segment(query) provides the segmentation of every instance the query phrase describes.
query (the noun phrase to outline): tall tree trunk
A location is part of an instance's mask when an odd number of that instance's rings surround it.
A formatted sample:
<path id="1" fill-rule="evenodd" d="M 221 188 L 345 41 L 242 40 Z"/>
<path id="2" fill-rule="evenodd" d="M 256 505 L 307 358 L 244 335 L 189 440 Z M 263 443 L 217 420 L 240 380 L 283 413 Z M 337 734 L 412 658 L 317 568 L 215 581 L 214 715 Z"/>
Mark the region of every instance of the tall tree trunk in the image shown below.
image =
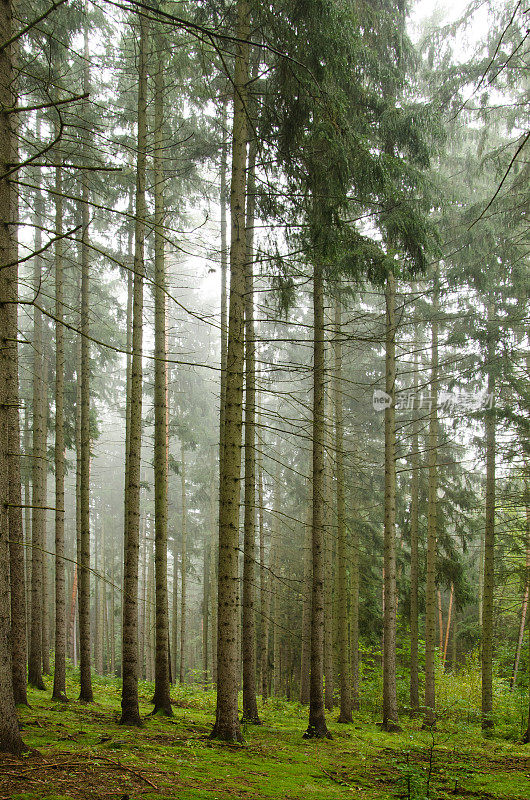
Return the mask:
<path id="1" fill-rule="evenodd" d="M 63 227 L 63 204 L 62 169 L 60 165 L 60 153 L 55 154 L 58 165 L 55 170 L 55 227 L 57 239 L 55 246 L 55 342 L 56 348 L 55 379 L 55 601 L 55 645 L 53 699 L 66 701 L 66 625 L 65 564 L 64 560 L 65 538 L 65 448 L 64 425 L 64 386 L 65 352 L 63 317 L 64 312 L 63 261 L 63 242 L 61 238 Z"/>
<path id="2" fill-rule="evenodd" d="M 255 426 L 256 406 L 256 366 L 254 316 L 254 242 L 256 140 L 252 137 L 249 146 L 247 177 L 246 238 L 247 257 L 246 262 L 245 323 L 245 435 L 244 442 L 245 464 L 244 491 L 244 557 L 243 580 L 242 635 L 243 705 L 242 720 L 248 723 L 260 724 L 256 695 L 255 589 L 256 573 L 255 565 L 256 515 L 256 438 Z"/>
<path id="3" fill-rule="evenodd" d="M 240 493 L 243 374 L 244 350 L 244 309 L 246 246 L 245 225 L 247 118 L 247 87 L 249 76 L 249 0 L 237 0 L 237 39 L 234 81 L 234 102 L 232 148 L 231 205 L 230 295 L 227 352 L 224 440 L 220 455 L 220 518 L 219 541 L 217 676 L 217 699 L 216 720 L 211 736 L 229 741 L 242 741 L 239 722 L 237 697 L 238 679 L 237 623 L 239 601 L 238 592 L 239 498 Z"/>
<path id="4" fill-rule="evenodd" d="M 160 32 L 157 37 L 157 58 L 155 78 L 154 163 L 155 222 L 155 284 L 154 289 L 155 323 L 154 408 L 155 415 L 154 432 L 155 529 L 155 539 L 156 625 L 154 713 L 160 711 L 172 717 L 170 694 L 168 592 L 167 580 L 168 510 L 168 479 L 169 433 L 167 379 L 166 279 L 163 227 L 165 219 L 163 154 L 164 140 L 163 132 L 164 118 L 164 44 Z"/>
<path id="5" fill-rule="evenodd" d="M 28 678 L 30 685 L 41 690 L 45 689 L 42 674 L 42 633 L 43 613 L 42 596 L 43 554 L 45 538 L 46 514 L 44 507 L 46 503 L 46 427 L 44 407 L 44 378 L 43 325 L 42 314 L 37 305 L 42 302 L 41 295 L 41 256 L 34 256 L 33 285 L 36 302 L 33 312 L 33 453 L 32 466 L 32 559 L 31 582 L 31 625 L 29 649 Z M 40 185 L 35 194 L 35 251 L 38 253 L 42 246 L 43 200 Z M 37 137 L 41 125 L 37 122 Z"/>
<path id="6" fill-rule="evenodd" d="M 411 448 L 410 462 L 411 468 L 411 479 L 410 490 L 411 494 L 410 517 L 410 616 L 409 620 L 411 643 L 410 668 L 410 706 L 413 712 L 417 712 L 419 708 L 419 672 L 418 657 L 419 625 L 418 620 L 419 560 L 418 552 L 419 538 L 419 481 L 420 465 L 419 442 L 419 428 L 420 422 L 417 407 L 418 381 L 418 353 L 419 344 L 415 339 L 414 346 L 412 392 L 413 396 Z M 414 328 L 417 335 L 418 328 L 417 324 Z"/>
<path id="7" fill-rule="evenodd" d="M 318 262 L 314 265 L 313 282 L 313 414 L 312 441 L 312 594 L 311 615 L 311 663 L 309 717 L 308 728 L 304 734 L 304 738 L 321 737 L 331 737 L 326 724 L 323 689 L 324 648 L 324 610 L 325 550 L 324 527 L 324 424 L 325 347 L 324 314 L 324 286 L 322 265 Z"/>
<path id="8" fill-rule="evenodd" d="M 181 533 L 181 587 L 180 620 L 180 648 L 179 671 L 179 683 L 184 683 L 186 671 L 187 648 L 186 635 L 186 616 L 187 588 L 186 584 L 187 572 L 187 509 L 186 486 L 185 452 L 183 444 L 181 442 L 181 512 L 182 516 Z"/>
<path id="9" fill-rule="evenodd" d="M 90 355 L 89 282 L 90 262 L 89 239 L 89 197 L 88 174 L 85 170 L 82 175 L 82 201 L 81 206 L 82 220 L 81 267 L 81 328 L 80 449 L 80 485 L 79 490 L 80 512 L 80 552 L 78 556 L 79 568 L 79 588 L 80 678 L 80 701 L 91 702 L 93 698 L 91 675 L 90 582 Z M 88 38 L 88 30 L 85 25 L 84 42 L 84 90 L 87 94 L 90 88 Z M 88 124 L 88 104 L 85 100 L 84 108 L 86 124 Z M 88 151 L 88 142 L 84 147 Z"/>
<path id="10" fill-rule="evenodd" d="M 121 724 L 141 725 L 138 701 L 138 582 L 140 503 L 140 478 L 142 423 L 142 390 L 143 298 L 145 227 L 146 206 L 145 191 L 146 169 L 147 113 L 147 20 L 140 14 L 140 34 L 138 72 L 137 157 L 134 271 L 130 419 L 130 430 L 128 454 L 127 497 L 127 514 L 125 528 L 123 616 L 122 645 L 122 706 Z"/>
<path id="11" fill-rule="evenodd" d="M 18 196 L 15 186 L 10 186 L 10 220 L 12 224 L 10 241 L 11 251 L 9 260 L 12 266 L 5 268 L 7 274 L 7 286 L 11 293 L 7 307 L 9 330 L 7 345 L 8 353 L 7 365 L 9 369 L 8 379 L 9 451 L 8 471 L 9 483 L 9 508 L 8 512 L 11 610 L 11 646 L 13 689 L 15 704 L 27 705 L 27 618 L 24 538 L 22 518 L 21 463 L 19 404 L 18 345 L 18 224 L 19 217 L 18 206 Z M 11 162 L 18 163 L 19 155 L 16 138 L 17 132 L 16 115 L 12 115 L 11 142 L 12 153 Z"/>
<path id="12" fill-rule="evenodd" d="M 527 477 L 525 481 L 525 495 L 526 517 L 526 529 L 527 541 L 530 541 L 530 483 Z M 529 708 L 528 723 L 526 731 L 523 738 L 523 742 L 526 744 L 530 743 L 530 706 Z M 530 565 L 527 561 L 527 569 L 526 582 L 530 587 Z M 530 676 L 530 649 L 529 649 L 528 668 Z M 529 636 L 529 648 L 530 648 L 530 634 Z"/>
<path id="13" fill-rule="evenodd" d="M 396 555 L 395 532 L 396 498 L 395 443 L 395 384 L 396 374 L 395 351 L 396 327 L 395 300 L 395 279 L 393 274 L 389 272 L 385 291 L 386 305 L 386 354 L 385 385 L 388 405 L 385 411 L 385 510 L 384 533 L 384 633 L 383 660 L 383 729 L 390 731 L 400 730 L 398 722 L 396 675 L 396 618 L 397 606 L 396 583 Z"/>
<path id="14" fill-rule="evenodd" d="M 30 419 L 30 410 L 27 398 L 24 403 L 24 422 L 23 445 L 25 460 L 24 501 L 24 543 L 26 594 L 26 640 L 28 649 L 31 627 L 31 542 L 32 536 L 31 513 L 31 472 L 30 468 L 31 446 Z"/>
<path id="15" fill-rule="evenodd" d="M 330 711 L 334 708 L 334 694 L 333 653 L 334 647 L 333 624 L 333 557 L 334 553 L 333 496 L 333 475 L 330 455 L 331 439 L 331 421 L 332 413 L 329 393 L 325 390 L 325 430 L 324 435 L 325 449 L 324 472 L 324 608 L 324 694 L 325 708 Z"/>
<path id="16" fill-rule="evenodd" d="M 269 621 L 267 611 L 267 581 L 265 539 L 264 514 L 263 461 L 261 447 L 261 441 L 259 441 L 257 452 L 258 490 L 258 518 L 260 566 L 259 575 L 260 597 L 260 639 L 259 662 L 259 680 L 258 689 L 261 693 L 263 702 L 268 698 L 268 655 Z M 258 410 L 258 431 L 261 431 L 261 414 Z M 258 398 L 258 407 L 260 406 Z"/>
<path id="17" fill-rule="evenodd" d="M 14 270 L 3 268 L 0 272 L 0 751 L 19 755 L 23 748 L 16 715 L 13 688 L 10 643 L 9 594 L 9 548 L 8 544 L 9 530 L 8 510 L 9 496 L 9 410 L 8 377 L 12 368 L 9 363 L 12 347 L 9 342 L 11 331 L 9 304 L 17 297 L 17 287 L 10 285 L 14 278 Z M 13 207 L 12 189 L 7 176 L 13 156 L 11 120 L 8 110 L 14 103 L 13 91 L 14 79 L 12 60 L 12 48 L 9 44 L 0 51 L 0 176 L 0 264 L 7 265 L 12 259 L 14 248 L 12 239 L 13 233 L 11 214 Z M 0 41 L 9 42 L 12 35 L 12 9 L 9 0 L 0 0 Z"/>
<path id="18" fill-rule="evenodd" d="M 301 638 L 300 687 L 300 704 L 305 705 L 309 704 L 310 696 L 310 668 L 311 646 L 311 607 L 312 573 L 311 565 L 312 557 L 312 511 L 309 505 L 308 518 L 304 528 L 303 562 L 304 566 L 302 590 L 302 615 Z"/>
<path id="19" fill-rule="evenodd" d="M 340 299 L 335 301 L 334 318 L 334 341 L 333 345 L 334 357 L 333 390 L 335 432 L 335 460 L 337 531 L 337 559 L 338 579 L 337 583 L 338 595 L 337 599 L 338 609 L 338 648 L 340 691 L 340 710 L 338 721 L 342 723 L 352 723 L 352 708 L 350 682 L 350 657 L 348 645 L 348 614 L 347 559 L 347 534 L 345 516 L 344 477 L 344 465 L 343 461 L 344 435 L 342 392 L 342 317 Z"/>
<path id="20" fill-rule="evenodd" d="M 423 724 L 423 729 L 433 729 L 436 725 L 435 696 L 436 613 L 436 562 L 437 540 L 437 490 L 438 405 L 438 332 L 439 294 L 438 276 L 436 273 L 433 280 L 433 292 L 431 334 L 432 338 L 431 351 L 431 374 L 428 449 L 428 488 L 427 533 L 426 582 L 425 656 L 425 714 Z"/>
<path id="21" fill-rule="evenodd" d="M 215 486 L 215 467 L 212 472 L 211 481 L 211 485 L 212 489 L 210 497 L 210 524 L 211 528 L 210 532 L 205 532 L 204 542 L 203 571 L 202 623 L 203 621 L 202 635 L 203 686 L 207 690 L 209 683 L 209 661 L 210 611 L 209 607 L 211 588 L 211 564 L 213 552 L 213 548 L 212 533 L 215 531 L 217 518 L 216 507 L 216 495 L 213 487 Z"/>
<path id="22" fill-rule="evenodd" d="M 173 565 L 172 588 L 172 630 L 171 641 L 172 663 L 172 671 L 175 684 L 179 675 L 178 664 L 178 546 L 176 532 L 173 533 Z"/>
<path id="23" fill-rule="evenodd" d="M 488 336 L 486 352 L 488 384 L 488 394 L 493 398 L 492 407 L 485 410 L 486 478 L 484 554 L 484 568 L 482 622 L 482 645 L 481 649 L 482 669 L 482 730 L 493 728 L 493 623 L 494 567 L 495 520 L 496 489 L 495 482 L 496 417 L 494 396 L 495 388 L 495 341 L 493 328 L 495 309 L 491 300 L 488 306 Z"/>

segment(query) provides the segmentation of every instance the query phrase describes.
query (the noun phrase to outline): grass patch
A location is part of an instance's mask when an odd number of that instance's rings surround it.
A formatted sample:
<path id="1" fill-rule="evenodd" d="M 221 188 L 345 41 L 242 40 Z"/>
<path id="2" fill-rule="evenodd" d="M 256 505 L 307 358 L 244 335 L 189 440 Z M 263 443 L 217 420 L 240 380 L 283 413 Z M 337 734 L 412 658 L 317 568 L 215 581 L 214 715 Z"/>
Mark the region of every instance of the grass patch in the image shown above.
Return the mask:
<path id="1" fill-rule="evenodd" d="M 29 691 L 30 708 L 19 710 L 25 743 L 33 749 L 21 759 L 0 758 L 0 800 L 111 800 L 115 798 L 171 800 L 225 800 L 229 798 L 311 800 L 358 797 L 364 800 L 476 798 L 480 800 L 526 800 L 530 795 L 530 747 L 519 744 L 503 724 L 485 740 L 478 727 L 475 711 L 464 713 L 453 705 L 440 721 L 437 733 L 421 732 L 421 720 L 402 717 L 403 733 L 386 735 L 374 726 L 378 718 L 367 711 L 356 715 L 353 726 L 338 725 L 333 714 L 327 720 L 334 739 L 321 741 L 301 739 L 307 720 L 307 709 L 282 700 L 272 700 L 260 708 L 263 726 L 246 726 L 244 746 L 229 746 L 208 740 L 215 711 L 215 693 L 192 687 L 173 688 L 174 718 L 148 717 L 153 686 L 144 682 L 139 689 L 144 726 L 139 730 L 119 726 L 120 681 L 98 678 L 94 681 L 95 702 L 89 706 L 72 699 L 67 705 L 50 701 L 49 692 Z M 75 675 L 70 674 L 68 696 L 76 697 Z"/>

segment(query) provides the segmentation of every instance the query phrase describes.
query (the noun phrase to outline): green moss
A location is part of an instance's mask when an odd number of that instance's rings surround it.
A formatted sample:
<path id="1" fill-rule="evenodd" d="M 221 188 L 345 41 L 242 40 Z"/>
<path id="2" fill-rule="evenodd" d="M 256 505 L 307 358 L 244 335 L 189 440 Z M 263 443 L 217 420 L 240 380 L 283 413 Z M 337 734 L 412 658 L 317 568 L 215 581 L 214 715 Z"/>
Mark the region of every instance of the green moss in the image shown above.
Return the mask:
<path id="1" fill-rule="evenodd" d="M 356 796 L 369 800 L 385 800 L 399 796 L 423 799 L 429 782 L 432 797 L 443 798 L 457 797 L 460 789 L 466 797 L 488 797 L 517 800 L 530 797 L 530 749 L 511 742 L 502 728 L 487 739 L 482 738 L 474 713 L 450 714 L 440 720 L 438 731 L 432 735 L 420 730 L 421 720 L 402 717 L 403 733 L 385 734 L 375 727 L 376 716 L 358 713 L 352 726 L 339 725 L 328 715 L 333 740 L 303 740 L 308 709 L 287 701 L 272 700 L 260 709 L 263 726 L 246 726 L 244 746 L 228 746 L 207 739 L 214 719 L 215 693 L 185 686 L 173 689 L 174 717 L 147 716 L 151 710 L 152 684 L 140 685 L 141 712 L 145 720 L 142 729 L 129 729 L 119 725 L 119 681 L 99 678 L 95 684 L 95 702 L 88 706 L 73 700 L 66 704 L 53 703 L 46 692 L 30 691 L 30 708 L 20 710 L 25 742 L 47 760 L 40 770 L 38 757 L 30 754 L 21 768 L 22 775 L 16 782 L 16 792 L 5 773 L 10 770 L 0 762 L 0 786 L 9 788 L 0 794 L 18 800 L 70 800 L 106 796 L 190 800 L 226 800 L 230 798 L 305 800 L 328 800 Z M 69 675 L 69 697 L 76 697 L 76 685 Z"/>

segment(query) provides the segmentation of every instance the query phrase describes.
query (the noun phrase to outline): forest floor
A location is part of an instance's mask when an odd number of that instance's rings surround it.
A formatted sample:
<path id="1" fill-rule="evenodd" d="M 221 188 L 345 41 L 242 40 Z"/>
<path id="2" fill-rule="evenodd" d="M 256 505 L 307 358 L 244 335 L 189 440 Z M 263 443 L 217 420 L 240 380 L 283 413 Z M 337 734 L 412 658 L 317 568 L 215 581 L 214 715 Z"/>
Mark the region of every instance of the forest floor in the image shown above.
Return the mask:
<path id="1" fill-rule="evenodd" d="M 307 709 L 285 701 L 269 701 L 260 711 L 264 725 L 244 727 L 245 745 L 232 746 L 208 740 L 216 705 L 213 692 L 181 687 L 175 690 L 174 717 L 147 717 L 152 686 L 141 684 L 141 712 L 146 717 L 142 730 L 118 726 L 119 684 L 114 679 L 94 679 L 95 703 L 86 706 L 75 700 L 62 704 L 50 701 L 48 692 L 30 692 L 30 708 L 20 710 L 25 743 L 32 749 L 20 760 L 0 756 L 0 800 L 190 800 L 226 800 L 230 798 L 276 800 L 332 800 L 341 798 L 429 800 L 463 799 L 470 800 L 528 800 L 530 796 L 530 746 L 524 746 L 500 731 L 484 739 L 476 722 L 463 719 L 441 719 L 436 733 L 421 732 L 421 720 L 402 716 L 403 732 L 394 735 L 381 732 L 370 715 L 357 715 L 352 726 L 334 723 L 335 711 L 327 716 L 333 740 L 304 740 L 302 736 L 307 720 Z"/>

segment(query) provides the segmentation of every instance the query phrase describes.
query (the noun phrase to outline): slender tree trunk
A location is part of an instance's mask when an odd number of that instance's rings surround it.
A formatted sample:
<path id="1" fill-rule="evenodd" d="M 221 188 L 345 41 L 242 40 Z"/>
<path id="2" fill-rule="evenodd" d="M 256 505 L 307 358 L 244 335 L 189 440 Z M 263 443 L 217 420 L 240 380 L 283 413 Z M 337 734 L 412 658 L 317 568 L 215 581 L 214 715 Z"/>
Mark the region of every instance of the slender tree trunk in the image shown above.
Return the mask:
<path id="1" fill-rule="evenodd" d="M 525 481 L 525 494 L 526 516 L 526 538 L 527 542 L 530 542 L 530 484 L 527 478 Z M 528 717 L 528 723 L 523 740 L 524 744 L 528 744 L 530 741 L 530 708 L 529 706 Z M 527 567 L 526 582 L 527 586 L 530 586 L 530 564 L 527 560 Z M 530 650 L 529 648 L 528 657 L 528 672 L 530 676 Z M 530 634 L 527 640 L 530 648 Z"/>
<path id="2" fill-rule="evenodd" d="M 9 429 L 10 425 L 8 377 L 12 368 L 9 363 L 14 344 L 9 342 L 12 335 L 9 305 L 17 296 L 17 287 L 12 285 L 15 275 L 14 270 L 4 268 L 0 272 L 0 751 L 19 755 L 23 748 L 16 716 L 10 646 L 9 591 L 9 491 Z M 13 155 L 11 121 L 13 116 L 8 113 L 15 100 L 13 93 L 14 79 L 12 59 L 12 47 L 8 45 L 0 50 L 0 176 L 0 264 L 5 265 L 11 262 L 14 251 L 12 219 L 13 203 L 12 187 L 7 177 Z M 9 42 L 12 35 L 12 4 L 6 0 L 0 0 L 0 41 Z"/>
<path id="3" fill-rule="evenodd" d="M 38 305 L 42 302 L 41 291 L 41 256 L 37 254 L 34 258 L 33 285 L 36 301 L 33 316 L 33 433 L 32 486 L 32 549 L 31 594 L 31 626 L 29 647 L 28 678 L 30 685 L 41 690 L 45 689 L 42 673 L 42 643 L 43 609 L 42 599 L 43 555 L 45 538 L 46 514 L 44 507 L 46 503 L 46 429 L 44 407 L 44 381 L 43 328 L 42 314 Z M 39 185 L 35 198 L 35 251 L 38 253 L 42 245 L 41 227 L 43 223 L 43 200 Z M 38 122 L 37 137 L 41 126 Z"/>
<path id="4" fill-rule="evenodd" d="M 154 438 L 155 519 L 156 625 L 154 713 L 160 711 L 172 717 L 169 671 L 169 620 L 167 574 L 168 518 L 168 434 L 169 430 L 167 380 L 166 276 L 163 227 L 165 216 L 163 156 L 164 139 L 163 135 L 164 113 L 164 63 L 162 38 L 160 33 L 157 37 L 157 58 L 155 82 L 154 179 L 155 207 L 155 285 L 154 289 L 155 319 L 154 409 L 155 413 Z"/>
<path id="5" fill-rule="evenodd" d="M 261 693 L 263 703 L 268 697 L 268 651 L 269 629 L 269 619 L 267 611 L 267 579 L 265 542 L 264 509 L 263 466 L 262 461 L 261 440 L 258 445 L 257 456 L 258 482 L 258 517 L 260 564 L 260 615 L 261 619 L 260 630 L 260 650 L 259 689 Z M 261 415 L 258 411 L 258 430 L 261 431 Z"/>
<path id="6" fill-rule="evenodd" d="M 210 611 L 209 607 L 211 588 L 211 565 L 213 550 L 212 533 L 216 527 L 216 496 L 213 488 L 215 485 L 215 471 L 214 469 L 211 478 L 211 483 L 212 491 L 210 497 L 210 520 L 211 528 L 210 533 L 205 532 L 204 543 L 203 578 L 202 619 L 203 623 L 202 634 L 203 685 L 206 690 L 209 684 L 209 647 L 210 625 Z"/>
<path id="7" fill-rule="evenodd" d="M 333 475 L 330 457 L 331 435 L 330 431 L 331 407 L 329 393 L 325 391 L 325 430 L 324 434 L 325 448 L 324 473 L 324 623 L 324 694 L 325 708 L 330 711 L 334 708 L 333 641 L 333 530 Z"/>
<path id="8" fill-rule="evenodd" d="M 496 490 L 495 478 L 496 419 L 494 398 L 492 408 L 485 411 L 486 467 L 485 528 L 484 543 L 484 568 L 482 622 L 482 646 L 481 650 L 482 666 L 482 730 L 493 728 L 493 615 L 494 569 L 495 519 Z M 495 310 L 491 301 L 488 307 L 488 339 L 486 352 L 488 383 L 488 394 L 493 398 L 495 390 L 495 344 L 493 330 Z"/>
<path id="9" fill-rule="evenodd" d="M 7 316 L 9 324 L 7 365 L 9 369 L 8 380 L 9 450 L 8 472 L 9 476 L 9 508 L 8 513 L 9 535 L 10 583 L 11 609 L 11 646 L 13 689 L 16 704 L 27 705 L 27 618 L 24 538 L 22 518 L 21 463 L 19 404 L 18 345 L 18 223 L 18 196 L 14 186 L 10 186 L 10 219 L 12 224 L 10 240 L 11 247 L 10 260 L 13 265 L 5 269 L 7 273 L 7 286 L 11 293 L 7 307 Z M 19 154 L 16 139 L 16 121 L 12 115 L 11 132 L 12 162 L 18 162 Z"/>
<path id="10" fill-rule="evenodd" d="M 55 375 L 55 595 L 55 645 L 53 699 L 66 701 L 66 625 L 65 564 L 64 560 L 65 538 L 65 513 L 64 509 L 65 493 L 65 448 L 64 425 L 64 387 L 65 349 L 63 319 L 64 290 L 63 283 L 63 241 L 59 237 L 55 244 L 55 316 L 56 320 L 55 337 L 56 352 Z M 57 153 L 58 165 L 55 170 L 55 222 L 56 236 L 61 237 L 63 228 L 63 204 L 62 169 L 60 165 L 60 153 Z"/>
<path id="11" fill-rule="evenodd" d="M 256 519 L 256 438 L 255 426 L 256 406 L 256 384 L 254 312 L 254 238 L 253 234 L 255 210 L 255 178 L 256 142 L 254 136 L 249 143 L 247 178 L 246 238 L 247 261 L 246 266 L 245 321 L 245 436 L 244 441 L 245 463 L 244 494 L 244 558 L 243 581 L 242 638 L 243 703 L 242 720 L 248 723 L 260 724 L 256 698 L 255 593 L 256 571 L 255 567 Z"/>
<path id="12" fill-rule="evenodd" d="M 82 220 L 81 267 L 81 359 L 80 402 L 80 486 L 79 490 L 80 512 L 79 593 L 80 673 L 80 701 L 91 702 L 93 697 L 91 674 L 90 577 L 90 352 L 89 285 L 90 263 L 89 236 L 89 197 L 88 174 L 85 170 L 82 175 L 82 201 L 81 206 Z M 84 43 L 84 91 L 88 93 L 90 87 L 88 41 L 88 30 L 85 26 Z M 85 121 L 88 116 L 88 105 L 85 101 Z"/>
<path id="13" fill-rule="evenodd" d="M 140 34 L 138 72 L 139 77 L 138 90 L 136 198 L 134 270 L 130 414 L 130 429 L 128 455 L 127 496 L 127 511 L 125 534 L 122 651 L 122 712 L 120 723 L 130 725 L 141 725 L 138 701 L 138 573 L 139 551 L 141 443 L 142 433 L 142 386 L 143 302 L 144 258 L 146 204 L 145 194 L 147 121 L 147 20 L 140 14 Z"/>
<path id="14" fill-rule="evenodd" d="M 25 460 L 24 501 L 25 506 L 24 513 L 24 539 L 25 545 L 24 549 L 25 563 L 26 599 L 26 640 L 28 649 L 31 626 L 31 542 L 32 536 L 31 513 L 31 476 L 30 463 L 31 451 L 30 418 L 30 412 L 27 398 L 24 403 L 24 425 L 23 444 Z"/>
<path id="15" fill-rule="evenodd" d="M 410 632 L 411 640 L 410 675 L 410 704 L 412 712 L 417 712 L 419 708 L 419 674 L 418 657 L 419 625 L 418 621 L 419 561 L 418 551 L 419 539 L 419 528 L 418 524 L 419 516 L 419 483 L 420 465 L 419 442 L 419 428 L 420 422 L 417 407 L 418 381 L 418 357 L 417 352 L 415 348 L 413 363 L 413 375 L 412 392 L 413 396 L 411 448 L 410 462 L 411 466 L 411 477 L 410 534 L 411 539 L 410 564 Z M 415 340 L 414 347 L 418 349 L 418 344 Z M 416 333 L 419 327 L 415 325 Z"/>
<path id="16" fill-rule="evenodd" d="M 234 87 L 231 196 L 230 296 L 227 353 L 225 413 L 224 422 L 224 440 L 220 456 L 220 519 L 219 542 L 217 675 L 217 698 L 216 721 L 211 736 L 229 741 L 242 741 L 239 722 L 237 697 L 238 679 L 237 623 L 239 601 L 238 586 L 239 502 L 241 473 L 241 446 L 244 343 L 244 305 L 246 250 L 245 221 L 247 123 L 247 87 L 249 75 L 249 6 L 247 0 L 237 0 L 237 39 Z"/>
<path id="17" fill-rule="evenodd" d="M 385 410 L 385 513 L 384 536 L 384 630 L 383 657 L 383 729 L 390 731 L 400 730 L 398 719 L 396 676 L 396 613 L 397 609 L 396 582 L 396 555 L 395 532 L 396 498 L 395 445 L 395 384 L 396 374 L 395 351 L 396 327 L 395 302 L 395 279 L 392 273 L 388 274 L 386 289 L 386 393 L 388 397 L 388 406 Z"/>
<path id="18" fill-rule="evenodd" d="M 173 567 L 172 590 L 172 632 L 171 647 L 173 655 L 172 660 L 172 668 L 175 684 L 179 673 L 178 666 L 178 548 L 176 531 L 173 536 Z"/>
<path id="19" fill-rule="evenodd" d="M 445 669 L 446 658 L 450 631 L 452 612 L 454 593 L 454 586 L 451 582 L 450 593 L 448 611 L 447 622 L 445 634 L 444 645 L 443 650 L 442 667 Z"/>
<path id="20" fill-rule="evenodd" d="M 303 557 L 304 568 L 302 592 L 301 658 L 300 671 L 300 704 L 305 705 L 309 704 L 310 696 L 310 668 L 311 646 L 311 603 L 312 571 L 311 567 L 312 555 L 312 514 L 310 506 L 307 522 L 304 526 L 304 538 Z"/>
<path id="21" fill-rule="evenodd" d="M 436 724 L 435 685 L 436 621 L 436 562 L 437 540 L 437 493 L 438 489 L 437 470 L 438 424 L 438 329 L 439 297 L 438 275 L 435 274 L 433 282 L 433 295 L 431 331 L 432 338 L 431 353 L 431 374 L 428 449 L 428 497 L 427 520 L 426 597 L 425 642 L 425 714 L 423 724 L 423 729 L 434 729 Z"/>
<path id="22" fill-rule="evenodd" d="M 323 270 L 321 264 L 317 262 L 314 266 L 313 283 L 313 382 L 313 418 L 312 441 L 313 455 L 312 466 L 312 577 L 311 632 L 311 664 L 309 717 L 308 728 L 304 734 L 305 738 L 332 738 L 326 725 L 324 704 L 323 685 L 324 651 L 325 548 L 324 529 L 324 400 L 325 369 L 324 294 Z"/>
<path id="23" fill-rule="evenodd" d="M 360 689 L 359 666 L 359 592 L 360 580 L 359 557 L 359 532 L 357 524 L 353 523 L 351 543 L 352 551 L 350 571 L 351 577 L 351 589 L 350 593 L 351 601 L 350 624 L 351 675 L 352 699 L 352 710 L 358 711 L 360 708 Z"/>
<path id="24" fill-rule="evenodd" d="M 344 433 L 342 391 L 342 317 L 340 300 L 336 300 L 334 318 L 334 340 L 333 344 L 334 356 L 333 392 L 335 427 L 335 460 L 337 527 L 338 595 L 337 599 L 338 609 L 338 647 L 340 690 L 340 710 L 338 721 L 342 723 L 352 723 L 352 709 L 350 679 L 350 656 L 348 646 L 348 600 L 347 577 L 347 534 L 345 518 L 344 475 L 343 450 L 344 446 Z"/>
<path id="25" fill-rule="evenodd" d="M 180 648 L 179 671 L 179 683 L 184 683 L 186 672 L 187 648 L 186 614 L 187 590 L 186 582 L 187 574 L 187 513 L 186 480 L 185 455 L 183 444 L 181 444 L 181 511 L 182 515 L 181 536 L 181 593 L 180 616 Z"/>

